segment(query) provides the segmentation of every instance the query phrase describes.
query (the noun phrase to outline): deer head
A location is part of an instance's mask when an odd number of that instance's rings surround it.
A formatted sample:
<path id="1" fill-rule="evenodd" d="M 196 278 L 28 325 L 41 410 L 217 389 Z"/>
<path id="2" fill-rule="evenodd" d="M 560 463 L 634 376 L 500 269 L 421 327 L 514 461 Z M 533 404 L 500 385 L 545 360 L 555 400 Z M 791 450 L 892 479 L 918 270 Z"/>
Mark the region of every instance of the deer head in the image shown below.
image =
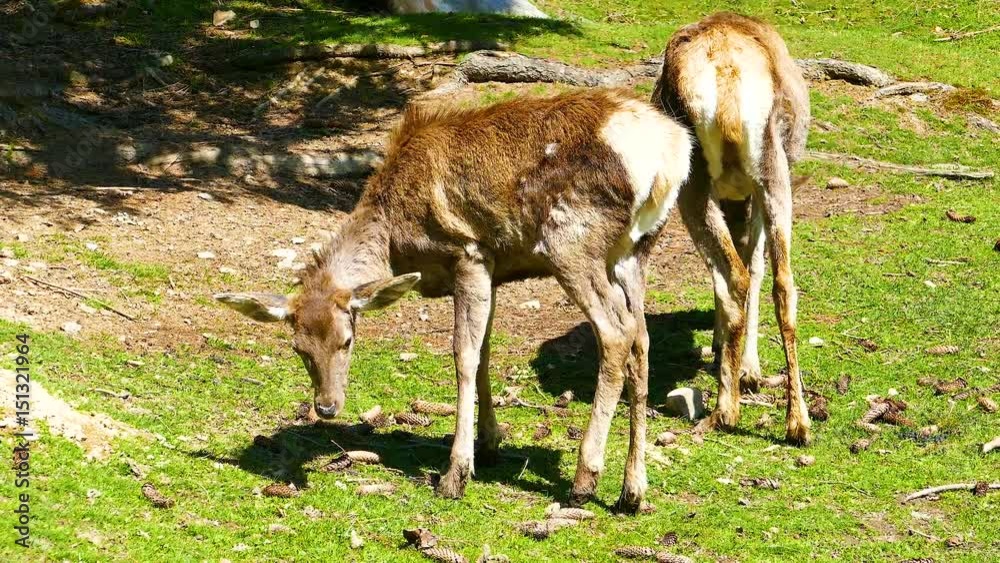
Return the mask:
<path id="1" fill-rule="evenodd" d="M 262 322 L 287 321 L 293 328 L 293 348 L 301 358 L 312 381 L 315 409 L 318 415 L 326 419 L 335 417 L 344 407 L 349 368 L 358 313 L 387 307 L 399 299 L 420 280 L 420 273 L 410 273 L 359 285 L 350 290 L 338 286 L 329 271 L 318 270 L 305 278 L 301 291 L 289 295 L 258 293 L 223 293 L 214 295 L 215 299 L 253 319 Z"/>

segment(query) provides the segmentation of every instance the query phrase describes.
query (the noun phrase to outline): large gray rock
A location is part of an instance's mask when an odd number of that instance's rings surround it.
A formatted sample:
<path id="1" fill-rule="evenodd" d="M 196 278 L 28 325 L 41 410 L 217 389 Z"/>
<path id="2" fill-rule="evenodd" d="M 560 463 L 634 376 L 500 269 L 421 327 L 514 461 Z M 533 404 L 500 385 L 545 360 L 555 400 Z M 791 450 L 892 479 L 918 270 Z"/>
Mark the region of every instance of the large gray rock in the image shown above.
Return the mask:
<path id="1" fill-rule="evenodd" d="M 683 387 L 669 391 L 664 404 L 664 412 L 671 416 L 687 418 L 692 421 L 705 417 L 705 411 L 702 393 L 699 389 L 687 387 Z"/>

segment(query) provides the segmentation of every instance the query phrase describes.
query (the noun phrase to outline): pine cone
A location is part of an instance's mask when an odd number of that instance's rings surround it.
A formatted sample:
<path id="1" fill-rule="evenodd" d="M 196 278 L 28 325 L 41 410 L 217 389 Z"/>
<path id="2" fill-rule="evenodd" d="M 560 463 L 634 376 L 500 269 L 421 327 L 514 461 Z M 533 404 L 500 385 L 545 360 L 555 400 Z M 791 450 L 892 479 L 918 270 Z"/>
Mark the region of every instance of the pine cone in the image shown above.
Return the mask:
<path id="1" fill-rule="evenodd" d="M 390 483 L 375 483 L 371 484 L 360 485 L 356 489 L 356 494 L 361 496 L 374 495 L 389 495 L 396 491 L 396 486 Z"/>
<path id="2" fill-rule="evenodd" d="M 340 454 L 332 459 L 329 463 L 322 467 L 320 471 L 327 472 L 338 472 L 343 471 L 351 467 L 354 461 L 346 454 Z"/>
<path id="3" fill-rule="evenodd" d="M 430 418 L 425 415 L 416 413 L 402 412 L 394 415 L 395 423 L 403 425 L 418 426 L 425 427 L 431 424 Z"/>
<path id="4" fill-rule="evenodd" d="M 740 484 L 743 486 L 748 486 L 756 488 L 776 490 L 780 488 L 780 482 L 775 479 L 758 477 L 760 478 L 744 478 L 740 479 Z"/>
<path id="5" fill-rule="evenodd" d="M 918 379 L 917 382 L 918 385 L 926 387 L 934 386 L 938 381 L 936 378 L 929 376 L 925 376 Z"/>
<path id="6" fill-rule="evenodd" d="M 410 529 L 406 529 L 402 532 L 409 545 L 413 545 L 419 549 L 425 549 L 433 547 L 437 545 L 437 539 L 429 529 L 420 527 L 422 528 Z"/>
<path id="7" fill-rule="evenodd" d="M 572 390 L 567 390 L 558 396 L 554 404 L 557 408 L 565 408 L 572 402 L 574 398 L 574 394 Z"/>
<path id="8" fill-rule="evenodd" d="M 156 508 L 170 508 L 176 503 L 171 499 L 164 496 L 151 483 L 146 483 L 141 487 L 141 491 L 144 497 L 148 499 Z"/>
<path id="9" fill-rule="evenodd" d="M 583 437 L 583 430 L 577 426 L 571 425 L 567 427 L 567 437 L 572 440 L 581 440 Z"/>
<path id="10" fill-rule="evenodd" d="M 935 560 L 933 558 L 925 557 L 915 558 L 907 559 L 900 562 L 902 563 L 935 563 Z"/>
<path id="11" fill-rule="evenodd" d="M 988 413 L 995 413 L 998 411 L 998 407 L 997 403 L 987 396 L 983 395 L 978 398 L 977 402 L 982 409 Z"/>
<path id="12" fill-rule="evenodd" d="M 879 347 L 875 342 L 869 339 L 865 338 L 860 338 L 855 341 L 867 352 L 871 353 L 877 351 Z"/>
<path id="13" fill-rule="evenodd" d="M 539 441 L 551 435 L 551 429 L 546 425 L 540 423 L 537 428 L 532 437 L 533 441 Z"/>
<path id="14" fill-rule="evenodd" d="M 420 400 L 415 400 L 411 402 L 411 410 L 415 413 L 440 415 L 441 416 L 450 416 L 455 415 L 457 411 L 457 407 L 451 404 L 431 402 Z"/>
<path id="15" fill-rule="evenodd" d="M 500 437 L 503 439 L 507 439 L 511 436 L 512 425 L 508 422 L 503 422 L 498 424 L 498 428 L 500 433 Z"/>
<path id="16" fill-rule="evenodd" d="M 478 559 L 477 557 L 476 563 L 510 563 L 510 558 L 502 554 L 492 554 L 489 544 L 484 544 L 483 548 L 483 552 Z"/>
<path id="17" fill-rule="evenodd" d="M 653 559 L 656 555 L 656 551 L 653 549 L 648 547 L 634 546 L 625 546 L 614 549 L 614 552 L 617 556 L 629 559 Z"/>
<path id="18" fill-rule="evenodd" d="M 872 423 L 878 420 L 890 410 L 890 405 L 882 402 L 877 402 L 871 406 L 869 410 L 861 417 L 860 422 L 866 424 Z"/>
<path id="19" fill-rule="evenodd" d="M 915 422 L 898 412 L 890 411 L 882 417 L 883 421 L 889 424 L 900 426 L 911 427 L 915 426 Z"/>
<path id="20" fill-rule="evenodd" d="M 678 538 L 676 532 L 667 532 L 659 541 L 660 545 L 668 547 L 677 544 Z"/>
<path id="21" fill-rule="evenodd" d="M 441 563 L 468 563 L 468 560 L 460 554 L 447 548 L 441 547 L 433 547 L 427 549 L 421 550 L 425 557 Z"/>
<path id="22" fill-rule="evenodd" d="M 837 382 L 836 387 L 838 394 L 845 395 L 848 391 L 851 381 L 851 376 L 845 374 L 840 377 Z"/>
<path id="23" fill-rule="evenodd" d="M 957 401 L 964 400 L 974 395 L 976 395 L 982 392 L 981 388 L 975 387 L 970 387 L 972 388 L 967 388 L 963 391 L 960 392 L 952 397 Z"/>
<path id="24" fill-rule="evenodd" d="M 829 418 L 828 401 L 824 396 L 817 396 L 809 406 L 808 409 L 809 416 L 813 419 L 819 421 L 824 421 Z"/>
<path id="25" fill-rule="evenodd" d="M 377 464 L 381 463 L 381 458 L 377 453 L 361 450 L 355 450 L 353 451 L 347 451 L 345 454 L 351 461 L 359 463 L 370 464 Z"/>
<path id="26" fill-rule="evenodd" d="M 967 382 L 962 378 L 958 378 L 949 382 L 938 382 L 934 387 L 936 394 L 943 395 L 951 395 L 964 388 L 967 387 Z"/>
<path id="27" fill-rule="evenodd" d="M 547 407 L 545 410 L 546 414 L 553 414 L 560 418 L 566 418 L 572 416 L 572 412 L 569 408 L 551 407 Z"/>
<path id="28" fill-rule="evenodd" d="M 855 454 L 868 449 L 872 443 L 872 439 L 859 439 L 853 443 L 850 447 L 850 451 Z"/>
<path id="29" fill-rule="evenodd" d="M 656 555 L 656 561 L 659 563 L 692 563 L 692 559 L 685 556 L 674 554 L 667 552 L 657 552 Z"/>
<path id="30" fill-rule="evenodd" d="M 984 481 L 978 481 L 975 485 L 973 492 L 973 496 L 984 496 L 990 491 L 990 487 L 988 482 Z"/>
<path id="31" fill-rule="evenodd" d="M 556 506 L 555 510 L 546 510 L 546 519 L 562 519 L 583 521 L 594 518 L 595 514 L 588 510 L 569 507 L 563 508 Z"/>
<path id="32" fill-rule="evenodd" d="M 282 483 L 274 483 L 265 487 L 262 491 L 263 495 L 270 497 L 289 498 L 298 496 L 300 494 L 292 484 L 287 485 Z"/>
<path id="33" fill-rule="evenodd" d="M 661 433 L 656 437 L 655 441 L 655 445 L 660 446 L 664 446 L 672 444 L 676 442 L 677 436 L 672 432 L 667 431 Z"/>
<path id="34" fill-rule="evenodd" d="M 371 426 L 374 428 L 379 428 L 389 426 L 392 424 L 388 416 L 383 413 L 380 406 L 377 405 L 359 416 L 362 422 Z"/>
<path id="35" fill-rule="evenodd" d="M 932 355 L 950 355 L 957 354 L 960 350 L 958 346 L 952 345 L 940 345 L 929 348 L 925 350 L 926 353 Z"/>
<path id="36" fill-rule="evenodd" d="M 879 433 L 881 430 L 878 425 L 873 423 L 869 423 L 862 421 L 857 421 L 856 426 L 868 432 L 873 433 Z"/>
<path id="37" fill-rule="evenodd" d="M 274 453 L 281 453 L 282 449 L 280 445 L 271 437 L 260 435 L 255 435 L 253 439 L 253 445 L 265 449 Z"/>

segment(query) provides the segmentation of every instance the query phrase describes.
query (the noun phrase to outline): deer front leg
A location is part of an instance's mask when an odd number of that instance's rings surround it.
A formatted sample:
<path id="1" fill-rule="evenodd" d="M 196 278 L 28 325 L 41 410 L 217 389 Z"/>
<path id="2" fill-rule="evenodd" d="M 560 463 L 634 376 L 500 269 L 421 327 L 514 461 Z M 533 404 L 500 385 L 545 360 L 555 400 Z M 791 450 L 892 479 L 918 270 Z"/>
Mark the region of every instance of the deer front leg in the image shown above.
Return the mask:
<path id="1" fill-rule="evenodd" d="M 490 343 L 490 337 L 495 309 L 496 295 L 496 289 L 492 287 L 490 301 L 490 309 L 484 337 L 480 350 L 480 359 L 476 379 L 479 413 L 477 421 L 478 435 L 480 445 L 475 460 L 481 465 L 490 465 L 495 464 L 498 458 L 498 449 L 502 438 L 498 426 L 492 401 L 489 371 Z"/>
<path id="2" fill-rule="evenodd" d="M 476 383 L 482 357 L 484 344 L 487 340 L 492 306 L 492 292 L 491 269 L 485 262 L 468 259 L 460 262 L 456 267 L 456 279 L 454 296 L 455 316 L 453 343 L 458 391 L 458 399 L 455 436 L 450 457 L 449 469 L 442 477 L 437 489 L 438 494 L 447 498 L 462 498 L 469 478 L 474 472 L 473 458 L 474 454 L 474 426 Z"/>

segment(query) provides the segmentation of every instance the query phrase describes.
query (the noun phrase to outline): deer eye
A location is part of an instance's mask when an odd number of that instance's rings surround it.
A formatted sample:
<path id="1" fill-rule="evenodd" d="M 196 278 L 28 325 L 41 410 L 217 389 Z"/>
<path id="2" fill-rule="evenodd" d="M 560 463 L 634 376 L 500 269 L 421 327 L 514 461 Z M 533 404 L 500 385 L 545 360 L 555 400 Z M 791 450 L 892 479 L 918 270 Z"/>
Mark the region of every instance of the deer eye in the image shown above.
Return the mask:
<path id="1" fill-rule="evenodd" d="M 353 337 L 348 337 L 345 342 L 344 345 L 345 348 L 349 348 L 352 345 L 353 341 Z"/>

